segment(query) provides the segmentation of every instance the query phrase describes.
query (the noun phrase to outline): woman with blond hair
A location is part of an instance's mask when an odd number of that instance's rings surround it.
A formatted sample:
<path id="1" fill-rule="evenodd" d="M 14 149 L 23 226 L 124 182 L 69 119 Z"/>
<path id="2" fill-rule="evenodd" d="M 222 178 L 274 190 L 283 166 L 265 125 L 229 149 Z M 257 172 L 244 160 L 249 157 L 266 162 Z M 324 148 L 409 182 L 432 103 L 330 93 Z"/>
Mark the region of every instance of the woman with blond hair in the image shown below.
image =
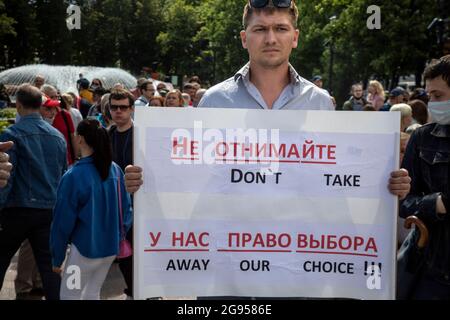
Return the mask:
<path id="1" fill-rule="evenodd" d="M 69 111 L 72 117 L 74 128 L 77 128 L 78 124 L 83 120 L 83 118 L 79 110 L 75 108 L 73 108 L 74 100 L 73 96 L 69 93 L 63 93 L 61 97 L 61 102 L 60 107 L 65 110 Z"/>
<path id="2" fill-rule="evenodd" d="M 367 98 L 368 102 L 372 104 L 376 111 L 378 111 L 383 107 L 385 99 L 385 94 L 384 89 L 382 85 L 379 81 L 375 80 L 369 82 L 369 85 L 368 90 L 369 94 Z"/>
<path id="3" fill-rule="evenodd" d="M 182 96 L 182 94 L 180 90 L 170 90 L 172 91 L 168 92 L 165 98 L 165 106 L 168 107 L 184 107 L 184 100 Z"/>

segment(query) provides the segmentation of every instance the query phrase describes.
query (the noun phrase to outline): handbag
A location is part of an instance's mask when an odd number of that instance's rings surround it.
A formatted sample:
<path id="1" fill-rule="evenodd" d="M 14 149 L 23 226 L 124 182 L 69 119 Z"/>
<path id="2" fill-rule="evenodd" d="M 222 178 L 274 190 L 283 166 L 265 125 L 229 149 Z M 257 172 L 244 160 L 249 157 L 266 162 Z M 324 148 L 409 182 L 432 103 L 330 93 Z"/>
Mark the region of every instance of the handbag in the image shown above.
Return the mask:
<path id="1" fill-rule="evenodd" d="M 133 251 L 132 247 L 130 243 L 126 238 L 126 234 L 124 229 L 123 218 L 122 201 L 121 197 L 120 178 L 120 172 L 118 172 L 118 184 L 117 182 L 118 195 L 119 215 L 120 231 L 119 252 L 118 251 L 117 259 L 124 259 L 129 257 L 132 255 Z"/>

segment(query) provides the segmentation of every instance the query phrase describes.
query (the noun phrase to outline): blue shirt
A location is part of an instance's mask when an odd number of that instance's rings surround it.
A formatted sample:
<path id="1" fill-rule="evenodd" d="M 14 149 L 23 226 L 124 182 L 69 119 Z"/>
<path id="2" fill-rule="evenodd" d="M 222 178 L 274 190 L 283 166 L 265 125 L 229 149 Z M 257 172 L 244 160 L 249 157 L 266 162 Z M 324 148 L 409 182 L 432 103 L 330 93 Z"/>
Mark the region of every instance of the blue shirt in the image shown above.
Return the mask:
<path id="1" fill-rule="evenodd" d="M 123 213 L 124 235 L 131 226 L 132 218 L 130 195 L 125 190 L 123 174 L 120 168 L 113 162 L 107 179 L 102 181 L 91 156 L 82 159 L 77 163 L 64 175 L 58 188 L 56 205 L 54 209 L 50 238 L 50 248 L 53 266 L 61 266 L 65 258 L 68 243 L 74 244 L 83 256 L 92 259 L 117 255 L 119 246 L 120 235 L 119 220 L 119 200 L 117 184 L 120 177 L 121 202 Z"/>
<path id="2" fill-rule="evenodd" d="M 233 77 L 209 89 L 204 95 L 200 102 L 198 107 L 221 108 L 263 109 L 269 109 L 258 89 L 254 85 L 250 80 L 250 62 Z M 300 76 L 290 64 L 289 69 L 291 81 L 284 89 L 273 105 L 273 110 L 334 110 L 334 106 L 328 93 Z"/>
<path id="3" fill-rule="evenodd" d="M 20 122 L 7 129 L 0 137 L 0 141 L 13 141 L 14 145 L 8 152 L 13 167 L 8 184 L 5 188 L 0 189 L 0 208 L 9 207 L 21 207 L 43 209 L 52 209 L 56 200 L 56 191 L 60 180 L 67 167 L 66 144 L 64 137 L 59 131 L 43 120 L 40 114 L 37 112 L 20 118 Z"/>

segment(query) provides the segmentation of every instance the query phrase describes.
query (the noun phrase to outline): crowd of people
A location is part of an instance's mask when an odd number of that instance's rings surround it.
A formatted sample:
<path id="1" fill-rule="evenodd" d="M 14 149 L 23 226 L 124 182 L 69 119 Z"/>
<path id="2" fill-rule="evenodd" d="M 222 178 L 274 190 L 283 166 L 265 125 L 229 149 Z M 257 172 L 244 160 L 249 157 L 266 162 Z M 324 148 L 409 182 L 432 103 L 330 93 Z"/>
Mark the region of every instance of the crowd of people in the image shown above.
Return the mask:
<path id="1" fill-rule="evenodd" d="M 265 1 L 249 0 L 244 9 L 242 43 L 249 53 L 249 62 L 231 78 L 207 90 L 203 89 L 197 76 L 183 85 L 181 90 L 168 90 L 166 86 L 145 78 L 137 79 L 137 87 L 127 91 L 119 82 L 112 88 L 104 88 L 101 78 L 89 80 L 81 75 L 77 82 L 78 93 L 62 93 L 46 81 L 44 76 L 37 74 L 32 84 L 24 84 L 18 87 L 16 105 L 18 113 L 16 123 L 0 135 L 0 170 L 0 288 L 13 255 L 20 248 L 16 286 L 17 296 L 25 298 L 41 285 L 46 299 L 98 299 L 109 268 L 119 254 L 120 242 L 125 239 L 132 243 L 132 195 L 143 184 L 142 169 L 133 165 L 133 115 L 136 108 L 158 107 L 241 108 L 271 110 L 317 110 L 388 111 L 401 113 L 402 151 L 403 166 L 407 169 L 393 172 L 388 183 L 389 192 L 399 197 L 401 217 L 415 215 L 424 222 L 431 235 L 419 267 L 411 265 L 411 258 L 405 272 L 415 275 L 414 292 L 408 291 L 408 298 L 450 299 L 448 248 L 449 232 L 447 209 L 449 205 L 448 196 L 450 102 L 450 55 L 435 61 L 424 71 L 428 90 L 418 89 L 411 93 L 400 87 L 390 91 L 387 98 L 381 83 L 375 80 L 370 82 L 365 97 L 362 83 L 353 85 L 350 98 L 340 109 L 323 88 L 320 77 L 313 83 L 301 77 L 289 63 L 289 56 L 298 43 L 299 32 L 297 28 L 298 10 L 294 1 Z M 81 267 L 81 287 L 73 291 L 68 286 L 63 264 L 64 260 Z M 127 286 L 125 293 L 131 299 L 133 291 L 132 255 L 117 261 Z M 407 258 L 412 254 L 419 232 L 415 230 L 406 236 Z"/>

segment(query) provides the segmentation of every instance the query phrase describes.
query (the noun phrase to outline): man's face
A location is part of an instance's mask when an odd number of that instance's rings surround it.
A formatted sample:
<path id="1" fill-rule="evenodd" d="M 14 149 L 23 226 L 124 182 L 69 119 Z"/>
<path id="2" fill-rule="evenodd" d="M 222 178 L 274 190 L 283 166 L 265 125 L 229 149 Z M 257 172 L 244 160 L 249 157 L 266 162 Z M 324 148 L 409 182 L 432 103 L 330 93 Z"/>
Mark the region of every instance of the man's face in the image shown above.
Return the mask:
<path id="1" fill-rule="evenodd" d="M 52 123 L 58 111 L 57 108 L 53 107 L 47 107 L 41 106 L 40 109 L 40 113 L 43 118 L 46 119 L 50 120 Z"/>
<path id="2" fill-rule="evenodd" d="M 323 88 L 323 81 L 321 80 L 317 80 L 313 82 L 315 83 L 314 84 L 320 88 Z"/>
<path id="3" fill-rule="evenodd" d="M 55 90 L 48 90 L 47 94 L 50 99 L 54 100 L 58 100 L 58 92 Z"/>
<path id="4" fill-rule="evenodd" d="M 443 79 L 441 75 L 439 77 L 429 80 L 426 81 L 426 90 L 428 93 L 430 98 L 430 102 L 439 102 L 446 101 L 450 100 L 450 88 L 447 84 Z"/>
<path id="5" fill-rule="evenodd" d="M 297 47 L 298 41 L 299 31 L 294 28 L 291 22 L 290 16 L 288 12 L 280 11 L 276 11 L 272 14 L 268 14 L 263 11 L 258 13 L 254 13 L 249 22 L 247 29 L 241 32 L 242 46 L 248 50 L 251 64 L 267 69 L 274 69 L 284 64 L 288 63 L 292 49 Z"/>
<path id="6" fill-rule="evenodd" d="M 147 100 L 149 100 L 155 95 L 155 91 L 156 91 L 153 85 L 151 84 L 147 84 L 146 88 L 143 91 L 142 89 L 142 93 Z"/>
<path id="7" fill-rule="evenodd" d="M 125 98 L 120 100 L 111 99 L 110 110 L 112 119 L 118 126 L 122 126 L 127 124 L 131 121 L 131 117 L 133 112 L 133 108 L 130 105 L 129 99 Z"/>
<path id="8" fill-rule="evenodd" d="M 391 106 L 392 104 L 392 106 L 396 104 L 403 103 L 404 99 L 403 95 L 399 95 L 401 96 L 390 96 L 389 98 L 389 102 Z"/>
<path id="9" fill-rule="evenodd" d="M 195 97 L 196 92 L 197 90 L 193 87 L 188 87 L 184 89 L 183 92 L 189 94 L 189 95 L 191 98 L 192 101 Z"/>
<path id="10" fill-rule="evenodd" d="M 34 86 L 40 89 L 44 84 L 45 82 L 44 78 L 40 77 L 36 77 L 34 81 Z"/>
<path id="11" fill-rule="evenodd" d="M 200 90 L 196 93 L 194 100 L 193 101 L 193 106 L 196 107 L 197 107 L 205 92 L 206 91 Z"/>
<path id="12" fill-rule="evenodd" d="M 357 99 L 361 99 L 361 98 L 363 95 L 363 90 L 362 86 L 355 86 L 352 91 L 352 95 Z"/>

